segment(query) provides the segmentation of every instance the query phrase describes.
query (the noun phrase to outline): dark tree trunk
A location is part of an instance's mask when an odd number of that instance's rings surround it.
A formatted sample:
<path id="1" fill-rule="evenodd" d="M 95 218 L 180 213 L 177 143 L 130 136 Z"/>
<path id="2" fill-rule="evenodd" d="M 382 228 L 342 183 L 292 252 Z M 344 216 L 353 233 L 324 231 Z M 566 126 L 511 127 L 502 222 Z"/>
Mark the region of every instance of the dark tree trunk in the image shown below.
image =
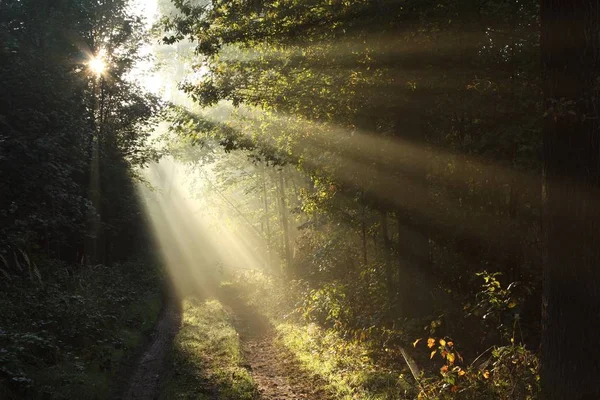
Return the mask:
<path id="1" fill-rule="evenodd" d="M 600 323 L 600 199 L 598 195 L 600 184 L 600 132 L 598 128 L 600 76 L 600 0 L 541 0 L 542 43 L 546 118 L 544 129 L 544 229 L 546 244 L 543 297 L 542 378 L 543 398 L 548 400 L 561 399 L 587 400 L 600 399 L 599 368 L 600 352 L 598 327 Z"/>
<path id="2" fill-rule="evenodd" d="M 388 289 L 388 298 L 391 305 L 393 303 L 394 295 L 394 284 L 393 273 L 391 248 L 392 244 L 389 236 L 387 220 L 387 212 L 383 211 L 380 211 L 380 218 L 383 253 L 384 257 L 385 268 L 387 289 Z"/>
<path id="3" fill-rule="evenodd" d="M 367 241 L 367 237 L 366 214 L 366 207 L 363 203 L 362 207 L 361 230 L 362 251 L 363 261 L 363 265 L 366 266 L 368 265 Z"/>
<path id="4" fill-rule="evenodd" d="M 434 280 L 432 276 L 432 266 L 430 255 L 429 237 L 424 232 L 410 228 L 409 217 L 400 211 L 396 211 L 396 219 L 398 234 L 397 248 L 398 258 L 398 265 L 399 285 L 402 289 L 398 302 L 405 305 L 402 311 L 405 316 L 411 316 L 415 317 L 427 315 L 432 312 L 432 300 L 430 294 L 434 285 Z"/>

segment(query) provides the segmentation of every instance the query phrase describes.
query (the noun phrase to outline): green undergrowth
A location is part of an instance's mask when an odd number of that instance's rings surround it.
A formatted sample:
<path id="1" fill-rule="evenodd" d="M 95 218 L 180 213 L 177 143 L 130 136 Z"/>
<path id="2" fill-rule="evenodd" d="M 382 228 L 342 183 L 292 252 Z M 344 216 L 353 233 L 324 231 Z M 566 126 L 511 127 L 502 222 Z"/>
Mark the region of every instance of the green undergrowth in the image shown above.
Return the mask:
<path id="1" fill-rule="evenodd" d="M 377 362 L 368 343 L 343 338 L 338 332 L 332 329 L 324 329 L 313 323 L 305 323 L 291 313 L 294 305 L 290 294 L 294 291 L 288 284 L 284 290 L 274 279 L 258 273 L 245 273 L 235 279 L 233 284 L 246 302 L 268 318 L 278 333 L 277 340 L 296 356 L 306 370 L 323 378 L 328 384 L 336 399 L 362 399 L 367 400 L 382 399 L 413 399 L 416 395 L 415 384 L 404 370 L 383 365 Z"/>
<path id="2" fill-rule="evenodd" d="M 173 343 L 169 358 L 168 373 L 164 378 L 161 387 L 160 399 L 168 400 L 175 399 L 229 399 L 241 400 L 258 398 L 257 390 L 250 374 L 244 365 L 239 337 L 232 323 L 232 317 L 218 300 L 201 300 L 194 298 L 187 298 L 183 301 L 182 312 L 182 326 Z"/>
<path id="3" fill-rule="evenodd" d="M 106 399 L 116 394 L 123 371 L 129 365 L 155 324 L 162 305 L 162 273 L 158 267 L 146 262 L 136 261 L 106 266 L 71 266 L 57 262 L 40 263 L 40 268 L 35 267 L 35 274 L 31 274 L 31 266 L 22 265 L 23 269 L 13 268 L 6 277 L 10 284 L 0 285 L 0 399 Z"/>
<path id="4" fill-rule="evenodd" d="M 413 325 L 420 323 L 406 319 L 405 331 L 414 335 L 414 339 L 406 343 L 407 333 L 397 328 L 389 334 L 382 328 L 349 331 L 332 327 L 327 329 L 306 318 L 306 307 L 296 306 L 304 291 L 293 281 L 282 284 L 270 277 L 255 272 L 239 274 L 231 285 L 252 308 L 268 318 L 278 333 L 278 339 L 301 363 L 306 370 L 322 377 L 328 384 L 336 399 L 454 399 L 475 400 L 536 399 L 539 395 L 539 363 L 536 355 L 517 340 L 520 332 L 518 315 L 511 320 L 511 312 L 516 306 L 518 298 L 500 284 L 495 275 L 483 273 L 484 281 L 477 305 L 492 321 L 512 321 L 498 329 L 505 342 L 492 346 L 483 353 L 472 355 L 468 361 L 462 358 L 463 349 L 448 336 L 435 336 L 431 330 L 415 332 Z M 335 312 L 336 299 L 327 292 L 317 300 Z"/>
<path id="5" fill-rule="evenodd" d="M 376 364 L 369 355 L 369 351 L 359 343 L 345 341 L 334 331 L 321 329 L 313 324 L 306 325 L 290 322 L 280 322 L 276 326 L 280 341 L 292 352 L 307 370 L 324 378 L 329 384 L 337 399 L 409 399 L 414 392 L 413 388 L 402 373 Z"/>

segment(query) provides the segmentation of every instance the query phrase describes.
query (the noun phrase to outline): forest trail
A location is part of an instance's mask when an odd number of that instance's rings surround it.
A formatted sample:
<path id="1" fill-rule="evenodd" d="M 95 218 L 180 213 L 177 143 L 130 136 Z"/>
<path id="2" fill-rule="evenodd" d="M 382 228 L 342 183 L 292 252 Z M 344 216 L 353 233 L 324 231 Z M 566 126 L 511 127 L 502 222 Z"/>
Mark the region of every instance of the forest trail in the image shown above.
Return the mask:
<path id="1" fill-rule="evenodd" d="M 179 329 L 181 320 L 181 312 L 175 301 L 170 300 L 165 306 L 153 333 L 152 340 L 146 351 L 140 359 L 136 366 L 130 383 L 128 389 L 122 399 L 125 400 L 153 400 L 158 398 L 160 386 L 160 378 L 163 372 L 166 361 L 166 357 L 171 347 L 172 342 Z"/>
<path id="2" fill-rule="evenodd" d="M 323 400 L 332 398 L 325 389 L 326 383 L 320 377 L 305 371 L 296 357 L 279 342 L 276 331 L 269 321 L 241 298 L 236 287 L 223 287 L 211 298 L 217 298 L 231 317 L 232 324 L 239 337 L 244 363 L 241 367 L 245 368 L 251 375 L 256 388 L 256 400 L 298 400 L 302 399 Z M 168 361 L 167 357 L 182 324 L 182 312 L 176 301 L 170 301 L 165 307 L 155 328 L 151 342 L 135 367 L 130 382 L 122 400 L 155 400 L 161 396 L 161 382 L 168 377 Z M 211 379 L 194 384 L 205 384 L 211 388 L 201 393 L 217 400 L 220 388 L 212 386 Z"/>
<path id="3" fill-rule="evenodd" d="M 301 399 L 322 400 L 332 398 L 324 391 L 325 382 L 319 377 L 306 372 L 292 353 L 283 346 L 277 339 L 276 331 L 266 318 L 244 302 L 237 294 L 233 288 L 229 289 L 224 288 L 220 300 L 232 314 L 235 327 L 240 336 L 245 359 L 247 363 L 246 367 L 251 374 L 257 387 L 261 400 L 284 400 Z"/>

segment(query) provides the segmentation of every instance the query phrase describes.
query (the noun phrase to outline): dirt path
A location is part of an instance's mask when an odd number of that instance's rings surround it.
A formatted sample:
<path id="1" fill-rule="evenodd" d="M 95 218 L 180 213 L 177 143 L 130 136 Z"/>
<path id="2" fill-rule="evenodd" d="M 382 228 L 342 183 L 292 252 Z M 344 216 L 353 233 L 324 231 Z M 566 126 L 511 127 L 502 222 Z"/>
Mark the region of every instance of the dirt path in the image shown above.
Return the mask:
<path id="1" fill-rule="evenodd" d="M 227 306 L 234 317 L 234 325 L 240 335 L 247 366 L 257 386 L 262 400 L 283 400 L 300 399 L 321 400 L 333 398 L 324 391 L 325 384 L 322 379 L 305 371 L 293 354 L 277 341 L 276 332 L 267 319 L 245 304 L 233 293 L 224 294 L 222 301 Z"/>
<path id="2" fill-rule="evenodd" d="M 158 394 L 160 377 L 164 367 L 166 358 L 173 339 L 179 330 L 181 317 L 180 311 L 176 305 L 175 301 L 170 301 L 163 310 L 154 332 L 151 344 L 139 361 L 128 389 L 122 399 L 125 400 L 153 400 L 157 398 Z"/>

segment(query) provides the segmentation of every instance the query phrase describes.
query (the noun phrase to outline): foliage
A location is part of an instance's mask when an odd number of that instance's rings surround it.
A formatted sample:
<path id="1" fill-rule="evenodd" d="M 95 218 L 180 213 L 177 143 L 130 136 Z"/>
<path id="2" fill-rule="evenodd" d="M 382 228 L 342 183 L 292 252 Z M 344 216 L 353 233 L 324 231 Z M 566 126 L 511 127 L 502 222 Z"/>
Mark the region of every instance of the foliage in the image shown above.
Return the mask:
<path id="1" fill-rule="evenodd" d="M 96 261 L 120 258 L 121 254 L 92 254 L 84 240 L 87 235 L 89 243 L 94 237 L 98 247 L 105 246 L 103 253 L 110 253 L 118 235 L 132 235 L 134 231 L 129 207 L 134 204 L 131 185 L 132 167 L 145 165 L 154 155 L 147 146 L 150 118 L 159 112 L 159 104 L 156 98 L 145 93 L 127 77 L 134 63 L 139 60 L 138 49 L 144 41 L 144 29 L 139 19 L 128 14 L 126 0 L 107 2 L 57 2 L 40 7 L 36 1 L 4 2 L 0 5 L 0 88 L 0 168 L 2 172 L 0 210 L 0 254 L 6 256 L 20 248 L 45 253 L 47 257 L 79 262 L 85 253 Z M 90 57 L 102 54 L 108 67 L 104 76 L 96 77 L 87 67 Z M 91 224 L 101 227 L 92 232 Z"/>
<path id="2" fill-rule="evenodd" d="M 147 39 L 142 21 L 131 14 L 126 0 L 44 2 L 26 0 L 0 2 L 0 275 L 0 398 L 106 398 L 115 394 L 119 381 L 117 371 L 140 343 L 157 317 L 161 301 L 161 283 L 154 264 L 130 260 L 145 249 L 148 239 L 136 194 L 134 169 L 143 166 L 157 155 L 148 145 L 150 132 L 162 106 L 155 96 L 146 93 L 129 77 L 134 64 L 140 60 L 139 49 Z M 107 68 L 100 77 L 88 65 L 93 57 L 103 57 Z"/>
<path id="3" fill-rule="evenodd" d="M 539 397 L 539 387 L 538 360 L 536 356 L 520 344 L 490 348 L 488 352 L 480 355 L 470 365 L 464 362 L 454 347 L 454 342 L 439 339 L 439 347 L 434 337 L 429 339 L 437 348 L 431 352 L 431 358 L 437 355 L 444 357 L 444 363 L 439 369 L 439 375 L 425 378 L 421 380 L 422 388 L 418 398 L 455 399 L 534 399 Z"/>
<path id="4" fill-rule="evenodd" d="M 282 271 L 293 290 L 296 314 L 348 340 L 356 339 L 372 346 L 378 356 L 396 367 L 403 362 L 401 352 L 424 327 L 438 335 L 447 335 L 466 348 L 460 354 L 468 359 L 491 346 L 507 349 L 505 360 L 535 359 L 519 346 L 536 344 L 540 329 L 539 296 L 542 257 L 541 246 L 540 102 L 538 10 L 537 2 L 473 1 L 286 1 L 217 1 L 206 3 L 174 1 L 160 23 L 166 45 L 190 39 L 196 47 L 192 67 L 207 72 L 182 81 L 180 86 L 198 106 L 178 114 L 172 129 L 183 140 L 210 147 L 219 144 L 229 153 L 238 148 L 251 157 L 253 165 L 236 155 L 222 155 L 215 164 L 221 172 L 215 186 L 234 197 L 248 199 L 241 214 L 284 261 Z M 499 365 L 492 392 L 473 381 L 471 393 L 501 393 L 511 381 Z M 446 385 L 461 372 L 447 363 Z M 426 383 L 440 392 L 436 380 Z M 519 282 L 503 288 L 501 281 Z M 488 280 L 480 289 L 479 276 Z M 523 382 L 533 382 L 523 371 Z M 235 166 L 223 167 L 229 158 Z M 239 169 L 252 171 L 240 176 Z"/>
<path id="5" fill-rule="evenodd" d="M 513 283 L 504 288 L 497 279 L 500 274 L 483 272 L 479 274 L 484 280 L 481 291 L 476 297 L 479 302 L 473 307 L 475 314 L 486 322 L 493 321 L 493 329 L 497 330 L 509 344 L 499 345 L 495 344 L 468 363 L 457 349 L 452 339 L 430 337 L 424 342 L 430 353 L 430 359 L 436 361 L 442 358 L 442 366 L 438 361 L 439 375 L 424 378 L 420 398 L 461 399 L 533 399 L 539 397 L 539 364 L 537 356 L 526 347 L 516 330 L 520 330 L 518 314 L 511 313 L 521 301 L 517 296 L 517 285 Z M 418 339 L 413 343 L 413 347 L 417 346 L 422 340 Z M 511 327 L 504 327 L 503 322 Z"/>
<path id="6" fill-rule="evenodd" d="M 176 125 L 187 127 L 184 135 L 202 143 L 216 139 L 227 151 L 238 148 L 255 151 L 257 160 L 293 164 L 311 180 L 300 192 L 301 210 L 308 219 L 303 226 L 312 233 L 301 236 L 299 242 L 309 241 L 352 231 L 362 235 L 357 247 L 385 270 L 381 277 L 388 289 L 387 305 L 396 312 L 407 314 L 401 303 L 421 303 L 426 314 L 434 307 L 425 291 L 439 290 L 432 277 L 439 277 L 453 292 L 464 296 L 477 287 L 472 278 L 483 263 L 525 280 L 539 279 L 538 225 L 529 223 L 539 217 L 539 129 L 536 111 L 539 104 L 539 80 L 537 76 L 537 5 L 533 2 L 507 5 L 503 2 L 443 3 L 436 6 L 428 2 L 315 2 L 217 2 L 212 5 L 172 2 L 177 11 L 162 18 L 165 44 L 188 38 L 197 42 L 195 65 L 210 71 L 196 80 L 182 81 L 182 88 L 201 106 L 215 106 L 217 115 L 229 102 L 238 108 L 220 117 L 188 115 Z M 304 264 L 298 270 L 319 280 L 318 263 Z M 382 213 L 395 224 L 386 228 L 388 239 L 380 238 Z M 409 286 L 420 285 L 418 299 L 406 298 Z M 454 265 L 446 256 L 457 257 L 459 265 Z M 507 17 L 514 10 L 520 18 Z"/>
<path id="7" fill-rule="evenodd" d="M 46 398 L 61 399 L 80 398 L 101 399 L 113 394 L 118 382 L 118 373 L 153 327 L 161 307 L 160 270 L 147 266 L 147 259 L 110 266 L 79 267 L 59 262 L 44 262 L 45 267 L 40 270 L 39 279 L 32 282 L 26 274 L 12 271 L 12 280 L 3 282 L 0 297 L 3 306 L 0 321 L 0 394 L 6 399 L 31 398 Z"/>

